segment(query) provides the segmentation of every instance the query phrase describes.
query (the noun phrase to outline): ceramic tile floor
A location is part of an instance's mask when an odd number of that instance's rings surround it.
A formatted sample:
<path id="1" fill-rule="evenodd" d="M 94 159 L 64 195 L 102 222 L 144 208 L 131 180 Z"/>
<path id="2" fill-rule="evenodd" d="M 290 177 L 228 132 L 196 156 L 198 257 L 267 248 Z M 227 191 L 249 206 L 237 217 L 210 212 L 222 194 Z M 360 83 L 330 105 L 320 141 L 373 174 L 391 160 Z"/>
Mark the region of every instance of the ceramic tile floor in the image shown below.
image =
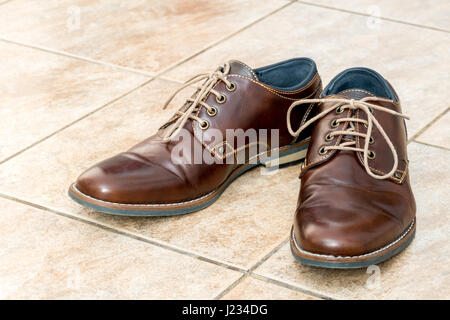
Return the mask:
<path id="1" fill-rule="evenodd" d="M 450 197 L 450 140 L 449 121 L 450 63 L 450 3 L 444 0 L 380 1 L 229 1 L 139 1 L 42 1 L 10 0 L 0 2 L 0 206 L 0 298 L 75 299 L 79 298 L 228 299 L 353 299 L 450 298 L 450 228 L 448 204 Z M 373 270 L 333 271 L 304 267 L 295 262 L 288 249 L 287 239 L 299 188 L 298 167 L 291 167 L 271 176 L 263 176 L 257 168 L 236 181 L 212 207 L 190 215 L 167 218 L 121 218 L 99 214 L 76 205 L 66 195 L 67 187 L 83 169 L 145 138 L 173 113 L 180 98 L 166 110 L 161 109 L 163 101 L 187 78 L 196 73 L 207 71 L 226 60 L 236 58 L 257 67 L 295 56 L 308 56 L 314 58 L 325 83 L 344 68 L 358 65 L 372 67 L 388 78 L 402 98 L 405 112 L 412 117 L 409 123 L 411 177 L 418 207 L 418 233 L 412 245 L 403 253 Z"/>

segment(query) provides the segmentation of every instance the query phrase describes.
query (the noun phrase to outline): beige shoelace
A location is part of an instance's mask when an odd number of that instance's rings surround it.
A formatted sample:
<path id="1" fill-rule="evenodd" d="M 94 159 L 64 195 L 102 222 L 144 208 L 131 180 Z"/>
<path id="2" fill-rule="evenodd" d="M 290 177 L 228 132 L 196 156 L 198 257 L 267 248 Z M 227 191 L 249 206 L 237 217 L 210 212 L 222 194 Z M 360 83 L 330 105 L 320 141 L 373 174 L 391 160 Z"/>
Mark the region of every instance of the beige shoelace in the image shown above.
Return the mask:
<path id="1" fill-rule="evenodd" d="M 352 117 L 347 118 L 335 119 L 333 122 L 336 128 L 341 122 L 349 122 L 349 127 L 345 130 L 330 131 L 327 136 L 328 142 L 335 136 L 341 135 L 346 136 L 359 136 L 365 139 L 364 149 L 356 148 L 356 141 L 346 141 L 334 146 L 327 146 L 320 148 L 323 154 L 330 150 L 337 150 L 363 152 L 363 161 L 366 172 L 372 177 L 376 179 L 386 179 L 392 177 L 398 167 L 398 158 L 397 151 L 386 133 L 372 113 L 372 110 L 377 110 L 391 114 L 406 119 L 410 119 L 407 116 L 384 107 L 369 103 L 367 101 L 379 101 L 392 102 L 391 100 L 377 97 L 366 97 L 360 100 L 340 98 L 312 99 L 304 99 L 294 102 L 288 110 L 287 117 L 287 126 L 290 134 L 296 137 L 307 127 L 312 123 L 321 118 L 330 112 L 336 110 L 336 112 L 341 113 L 346 109 L 355 110 L 359 109 L 363 111 L 367 114 L 367 120 L 360 119 Z M 373 138 L 371 137 L 373 125 L 375 125 L 388 145 L 392 153 L 394 159 L 394 163 L 391 170 L 387 174 L 381 175 L 375 174 L 370 167 L 367 160 L 374 157 L 375 153 L 369 150 L 369 145 Z M 297 130 L 293 132 L 290 119 L 292 109 L 301 104 L 321 103 L 324 102 L 336 102 L 336 104 L 320 113 L 306 122 Z M 367 128 L 367 133 L 356 132 L 355 127 L 356 122 L 364 124 Z"/>
<path id="2" fill-rule="evenodd" d="M 208 114 L 212 116 L 217 113 L 217 109 L 208 105 L 204 100 L 207 96 L 210 93 L 214 94 L 218 103 L 224 103 L 226 98 L 224 95 L 213 89 L 213 88 L 218 81 L 222 81 L 226 84 L 228 91 L 233 91 L 235 88 L 235 84 L 227 80 L 226 77 L 230 70 L 230 66 L 227 62 L 223 66 L 219 66 L 213 73 L 205 73 L 199 74 L 186 81 L 182 87 L 175 91 L 165 103 L 163 109 L 165 109 L 178 93 L 187 87 L 206 79 L 201 86 L 196 87 L 198 92 L 195 99 L 191 98 L 185 100 L 191 104 L 187 110 L 183 112 L 178 110 L 175 114 L 179 116 L 174 124 L 169 127 L 163 138 L 166 141 L 170 141 L 172 137 L 175 137 L 184 126 L 188 119 L 191 119 L 198 122 L 201 129 L 205 130 L 209 127 L 209 123 L 201 118 L 197 117 L 194 113 L 203 107 L 207 110 Z"/>

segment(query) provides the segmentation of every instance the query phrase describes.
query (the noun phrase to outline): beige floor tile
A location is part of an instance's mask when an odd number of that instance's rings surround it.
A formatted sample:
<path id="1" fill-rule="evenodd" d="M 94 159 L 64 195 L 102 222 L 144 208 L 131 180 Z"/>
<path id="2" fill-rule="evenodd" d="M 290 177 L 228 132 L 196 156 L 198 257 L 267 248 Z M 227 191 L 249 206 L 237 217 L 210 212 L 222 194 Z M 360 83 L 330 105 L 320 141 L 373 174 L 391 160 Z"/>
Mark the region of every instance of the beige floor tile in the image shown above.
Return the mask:
<path id="1" fill-rule="evenodd" d="M 273 176 L 262 176 L 259 167 L 247 173 L 234 182 L 214 205 L 199 212 L 183 216 L 164 218 L 138 218 L 116 217 L 97 213 L 83 208 L 67 197 L 67 188 L 82 171 L 93 164 L 128 148 L 151 134 L 170 117 L 176 107 L 172 106 L 167 110 L 161 111 L 162 103 L 178 85 L 162 80 L 155 80 L 149 84 L 114 104 L 87 118 L 0 166 L 0 192 L 32 202 L 103 223 L 110 226 L 167 242 L 175 246 L 247 268 L 251 266 L 280 243 L 288 236 L 299 188 L 298 166 L 283 169 Z"/>
<path id="2" fill-rule="evenodd" d="M 0 82 L 0 162 L 8 157 L 95 109 L 118 97 L 149 79 L 132 73 L 115 70 L 111 68 L 72 59 L 12 44 L 0 42 L 0 59 L 1 63 Z"/>
<path id="3" fill-rule="evenodd" d="M 380 272 L 368 269 L 356 270 L 331 270 L 303 266 L 294 260 L 289 248 L 289 243 L 285 246 L 258 269 L 256 273 L 277 279 L 316 292 L 335 298 L 366 299 L 450 299 L 450 245 L 449 247 L 450 233 L 448 203 L 450 199 L 450 181 L 442 175 L 450 170 L 450 165 L 448 161 L 449 151 L 414 143 L 410 143 L 409 152 L 411 163 L 411 178 L 417 205 L 417 232 L 416 237 L 410 246 L 399 255 L 388 261 L 378 265 Z"/>
<path id="4" fill-rule="evenodd" d="M 159 0 L 150 2 L 141 0 L 135 1 L 103 0 L 99 1 L 85 0 L 51 0 L 31 1 L 17 0 L 0 7 L 0 37 L 59 50 L 128 67 L 157 72 L 199 51 L 287 3 L 285 0 L 260 1 L 256 0 L 245 1 L 233 0 L 207 1 L 208 0 L 192 1 L 179 0 L 171 1 Z"/>
<path id="5" fill-rule="evenodd" d="M 240 283 L 222 298 L 224 300 L 314 300 L 319 299 L 312 296 L 298 292 L 293 290 L 260 280 L 256 279 L 252 277 L 248 277 Z"/>
<path id="6" fill-rule="evenodd" d="M 359 12 L 377 17 L 379 16 L 402 21 L 446 30 L 450 30 L 450 21 L 448 17 L 450 10 L 450 2 L 446 0 L 413 0 L 403 1 L 381 0 L 376 1 L 370 0 L 317 0 L 313 1 L 305 1 L 311 3 L 329 6 L 335 8 L 344 9 Z"/>
<path id="7" fill-rule="evenodd" d="M 1 214 L 0 219 L 0 299 L 7 299 L 209 299 L 216 296 L 239 277 L 240 273 L 113 233 L 96 227 L 8 200 L 0 199 Z"/>
<path id="8" fill-rule="evenodd" d="M 444 147 L 450 149 L 450 112 L 448 112 L 434 123 L 419 136 L 415 139 L 418 141 L 434 145 Z"/>
<path id="9" fill-rule="evenodd" d="M 232 58 L 240 59 L 255 68 L 294 57 L 305 56 L 313 58 L 316 62 L 325 84 L 340 71 L 350 67 L 363 66 L 375 69 L 390 81 L 397 91 L 402 101 L 404 112 L 412 117 L 408 124 L 410 136 L 448 107 L 441 102 L 447 97 L 450 90 L 450 63 L 448 56 L 450 49 L 450 34 L 384 21 L 377 25 L 372 26 L 365 17 L 296 3 L 282 10 L 226 41 L 181 65 L 168 73 L 168 77 L 180 80 L 185 80 L 194 74 L 215 68 L 215 65 Z M 295 21 L 309 27 L 295 27 Z"/>

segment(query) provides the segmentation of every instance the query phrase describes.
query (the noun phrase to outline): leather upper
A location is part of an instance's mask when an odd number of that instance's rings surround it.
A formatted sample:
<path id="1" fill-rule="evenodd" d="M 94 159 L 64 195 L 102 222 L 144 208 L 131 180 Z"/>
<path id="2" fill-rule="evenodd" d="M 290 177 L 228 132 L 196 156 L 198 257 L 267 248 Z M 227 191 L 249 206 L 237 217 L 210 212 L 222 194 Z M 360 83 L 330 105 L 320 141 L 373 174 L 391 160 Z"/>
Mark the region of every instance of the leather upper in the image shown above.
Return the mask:
<path id="1" fill-rule="evenodd" d="M 415 216 L 416 208 L 409 181 L 406 145 L 406 129 L 403 119 L 378 110 L 373 110 L 373 114 L 385 131 L 395 147 L 398 157 L 398 168 L 392 178 L 381 180 L 375 179 L 368 175 L 363 165 L 362 152 L 352 151 L 330 150 L 323 154 L 318 153 L 322 146 L 338 145 L 346 139 L 355 139 L 358 147 L 363 148 L 364 138 L 339 135 L 327 142 L 326 137 L 332 131 L 345 130 L 349 125 L 348 121 L 339 123 L 337 127 L 331 126 L 332 120 L 349 117 L 367 119 L 366 113 L 357 110 L 352 114 L 352 110 L 346 109 L 342 114 L 338 111 L 329 113 L 315 123 L 305 163 L 301 173 L 301 187 L 294 225 L 295 240 L 303 250 L 314 253 L 337 256 L 357 256 L 377 250 L 396 240 L 411 224 Z M 380 175 L 390 171 L 394 160 L 386 141 L 382 138 L 378 129 L 374 127 L 372 132 L 373 142 L 368 149 L 375 151 L 375 159 L 369 159 L 369 165 L 372 171 Z M 336 97 L 359 99 L 372 94 L 360 90 L 347 90 L 336 95 L 325 97 L 325 99 Z M 373 103 L 401 113 L 400 103 L 394 102 L 378 102 Z M 324 102 L 317 105 L 318 113 L 329 108 L 336 103 Z M 357 132 L 365 133 L 367 129 L 363 124 L 355 122 Z"/>
<path id="2" fill-rule="evenodd" d="M 178 119 L 176 115 L 155 134 L 125 152 L 103 161 L 90 168 L 79 177 L 76 183 L 76 188 L 85 195 L 108 202 L 131 204 L 157 204 L 176 203 L 198 198 L 212 191 L 224 182 L 238 164 L 215 163 L 211 164 L 175 163 L 171 157 L 173 149 L 187 143 L 186 139 L 174 139 L 167 141 L 163 140 L 164 132 Z M 239 145 L 239 140 L 232 144 L 227 142 L 225 129 L 279 129 L 279 146 L 288 145 L 294 141 L 286 128 L 286 112 L 292 102 L 298 99 L 318 96 L 322 89 L 320 77 L 317 73 L 310 82 L 302 88 L 292 91 L 282 91 L 274 89 L 258 80 L 252 69 L 238 61 L 231 61 L 227 79 L 236 85 L 234 91 L 229 91 L 223 81 L 218 81 L 213 89 L 226 96 L 225 103 L 219 103 L 214 94 L 209 94 L 203 101 L 217 109 L 217 115 L 209 115 L 205 108 L 198 108 L 195 115 L 209 122 L 209 128 L 205 130 L 200 129 L 199 122 L 189 119 L 183 127 L 190 136 L 188 140 L 193 154 L 194 148 L 198 147 L 212 156 L 218 158 L 234 157 L 238 148 L 245 150 L 246 145 Z M 293 122 L 300 124 L 305 121 L 312 107 L 306 105 L 301 109 L 292 114 Z M 223 141 L 211 141 L 211 128 L 220 130 L 223 134 Z M 298 140 L 306 139 L 310 136 L 306 131 Z M 187 102 L 180 110 L 185 110 L 190 106 Z M 223 152 L 218 152 L 219 146 L 223 146 Z M 271 144 L 269 139 L 269 150 Z"/>

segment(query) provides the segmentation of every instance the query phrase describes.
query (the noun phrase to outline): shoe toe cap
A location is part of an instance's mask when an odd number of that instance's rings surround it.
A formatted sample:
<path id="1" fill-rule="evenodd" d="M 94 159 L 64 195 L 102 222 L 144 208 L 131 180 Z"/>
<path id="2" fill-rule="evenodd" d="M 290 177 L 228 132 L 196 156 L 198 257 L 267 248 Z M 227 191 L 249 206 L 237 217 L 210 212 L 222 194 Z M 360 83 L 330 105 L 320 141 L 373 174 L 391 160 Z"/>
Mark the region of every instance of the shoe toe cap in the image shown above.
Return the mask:
<path id="1" fill-rule="evenodd" d="M 88 169 L 80 175 L 74 185 L 75 189 L 84 195 L 102 201 L 114 203 L 133 204 L 158 203 L 171 200 L 167 198 L 174 194 L 177 189 L 183 187 L 183 181 L 177 176 L 160 166 L 152 164 L 128 154 L 121 154 L 105 160 L 95 165 Z"/>
<path id="2" fill-rule="evenodd" d="M 297 212 L 294 227 L 294 234 L 295 240 L 300 249 L 311 253 L 335 256 L 357 256 L 369 253 L 381 248 L 396 239 L 403 229 L 402 223 L 383 214 L 374 214 L 363 215 L 346 211 L 344 212 L 336 209 L 324 208 L 311 208 Z"/>
<path id="3" fill-rule="evenodd" d="M 90 168 L 81 174 L 78 178 L 74 185 L 77 190 L 78 191 L 90 197 L 101 200 L 114 202 L 114 193 L 117 187 L 117 183 L 114 185 L 102 168 L 102 167 L 97 165 Z"/>

